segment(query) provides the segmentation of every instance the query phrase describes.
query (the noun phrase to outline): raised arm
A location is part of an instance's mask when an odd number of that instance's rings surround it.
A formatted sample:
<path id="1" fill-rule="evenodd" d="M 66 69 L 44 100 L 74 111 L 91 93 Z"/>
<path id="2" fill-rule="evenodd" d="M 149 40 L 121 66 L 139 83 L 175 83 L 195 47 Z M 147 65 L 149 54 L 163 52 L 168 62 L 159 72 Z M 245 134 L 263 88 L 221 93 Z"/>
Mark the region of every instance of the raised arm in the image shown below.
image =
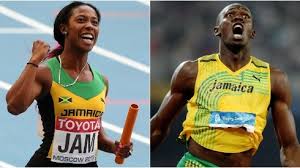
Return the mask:
<path id="1" fill-rule="evenodd" d="M 296 133 L 296 130 L 293 115 L 291 111 L 291 95 L 289 83 L 287 76 L 281 71 L 279 69 L 271 68 L 271 83 L 272 87 L 271 89 L 272 93 L 271 102 L 272 115 L 275 128 L 280 147 L 280 154 L 281 162 L 282 166 L 300 166 L 300 148 Z"/>
<path id="2" fill-rule="evenodd" d="M 171 123 L 178 115 L 181 110 L 186 104 L 189 99 L 193 96 L 194 87 L 197 74 L 197 61 L 187 61 L 189 62 L 184 62 L 178 66 L 174 73 L 172 77 L 170 90 L 165 96 L 157 113 L 152 117 L 151 122 L 151 150 L 155 149 L 164 139 L 168 135 Z"/>
<path id="3" fill-rule="evenodd" d="M 7 93 L 6 98 L 7 104 L 7 108 L 10 113 L 16 115 L 20 114 L 26 110 L 32 103 L 32 102 L 42 94 L 42 87 L 45 80 L 43 79 L 49 78 L 46 68 L 42 66 L 38 66 L 41 61 L 46 57 L 50 46 L 46 43 L 38 40 L 33 43 L 32 51 L 32 55 L 29 62 L 17 80 L 12 86 Z"/>

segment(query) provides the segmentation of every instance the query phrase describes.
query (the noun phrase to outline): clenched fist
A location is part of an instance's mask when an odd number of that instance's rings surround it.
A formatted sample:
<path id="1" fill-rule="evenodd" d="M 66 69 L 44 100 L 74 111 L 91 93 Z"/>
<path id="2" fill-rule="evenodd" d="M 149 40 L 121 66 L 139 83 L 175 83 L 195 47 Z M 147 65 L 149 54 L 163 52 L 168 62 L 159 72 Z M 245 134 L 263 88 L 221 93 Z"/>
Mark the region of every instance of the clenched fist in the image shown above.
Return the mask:
<path id="1" fill-rule="evenodd" d="M 32 51 L 32 55 L 29 62 L 37 64 L 37 65 L 42 62 L 43 59 L 47 57 L 49 50 L 50 52 L 50 47 L 48 43 L 45 42 L 40 40 L 37 40 L 33 42 Z"/>

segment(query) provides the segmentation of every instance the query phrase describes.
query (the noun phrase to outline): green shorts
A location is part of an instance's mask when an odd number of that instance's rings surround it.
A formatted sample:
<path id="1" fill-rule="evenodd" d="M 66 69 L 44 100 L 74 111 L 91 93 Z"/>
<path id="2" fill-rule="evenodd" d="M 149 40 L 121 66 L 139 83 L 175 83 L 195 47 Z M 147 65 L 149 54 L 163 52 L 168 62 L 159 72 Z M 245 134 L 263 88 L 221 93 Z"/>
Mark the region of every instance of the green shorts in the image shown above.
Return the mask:
<path id="1" fill-rule="evenodd" d="M 207 161 L 203 160 L 200 159 L 192 155 L 191 153 L 187 152 L 186 152 L 179 162 L 178 161 L 177 167 L 219 167 Z"/>

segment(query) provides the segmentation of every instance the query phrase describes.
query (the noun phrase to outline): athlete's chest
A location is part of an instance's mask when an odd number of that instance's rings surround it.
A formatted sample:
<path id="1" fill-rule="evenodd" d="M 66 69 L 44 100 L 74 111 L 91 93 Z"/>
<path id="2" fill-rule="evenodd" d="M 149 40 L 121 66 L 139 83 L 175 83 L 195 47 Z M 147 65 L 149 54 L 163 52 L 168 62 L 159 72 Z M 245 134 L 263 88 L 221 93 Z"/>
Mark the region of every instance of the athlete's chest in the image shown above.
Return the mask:
<path id="1" fill-rule="evenodd" d="M 101 90 L 98 94 L 88 99 L 82 97 L 66 89 L 55 83 L 54 82 L 50 91 L 53 100 L 55 117 L 54 137 L 53 139 L 51 151 L 49 155 L 52 161 L 56 162 L 67 163 L 87 163 L 91 162 L 96 161 L 97 150 L 98 144 L 97 146 L 98 133 L 101 128 L 101 121 L 100 119 L 105 109 L 105 97 L 106 89 Z"/>
<path id="2" fill-rule="evenodd" d="M 96 95 L 88 99 L 84 98 L 79 95 L 68 90 L 63 88 L 60 86 L 54 83 L 50 91 L 54 106 L 55 116 L 58 117 L 63 117 L 78 118 L 82 119 L 87 118 L 99 118 L 105 110 L 105 96 L 106 90 L 104 89 Z M 82 90 L 82 92 L 88 92 L 88 90 Z"/>
<path id="3" fill-rule="evenodd" d="M 218 94 L 225 93 L 223 94 L 244 95 L 250 95 L 254 93 L 258 93 L 265 94 L 269 91 L 269 73 L 266 72 L 247 70 L 237 73 L 233 74 L 226 71 L 220 71 L 212 72 L 200 75 L 197 77 L 198 82 L 197 91 L 201 94 Z"/>

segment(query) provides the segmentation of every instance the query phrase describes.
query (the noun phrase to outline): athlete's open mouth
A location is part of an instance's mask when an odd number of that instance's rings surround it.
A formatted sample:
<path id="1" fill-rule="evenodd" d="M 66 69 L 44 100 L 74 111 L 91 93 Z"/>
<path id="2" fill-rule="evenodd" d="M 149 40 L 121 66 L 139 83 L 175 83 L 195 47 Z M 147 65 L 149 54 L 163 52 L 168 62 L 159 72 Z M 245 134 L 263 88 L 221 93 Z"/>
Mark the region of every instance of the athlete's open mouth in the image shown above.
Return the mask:
<path id="1" fill-rule="evenodd" d="M 94 40 L 94 36 L 92 34 L 88 33 L 83 33 L 81 36 L 81 38 L 85 40 L 92 41 Z"/>
<path id="2" fill-rule="evenodd" d="M 233 36 L 235 40 L 242 40 L 243 38 L 243 25 L 240 23 L 235 23 L 233 26 Z"/>
<path id="3" fill-rule="evenodd" d="M 241 23 L 237 23 L 233 25 L 233 34 L 235 34 L 242 35 L 243 33 L 243 25 Z"/>

